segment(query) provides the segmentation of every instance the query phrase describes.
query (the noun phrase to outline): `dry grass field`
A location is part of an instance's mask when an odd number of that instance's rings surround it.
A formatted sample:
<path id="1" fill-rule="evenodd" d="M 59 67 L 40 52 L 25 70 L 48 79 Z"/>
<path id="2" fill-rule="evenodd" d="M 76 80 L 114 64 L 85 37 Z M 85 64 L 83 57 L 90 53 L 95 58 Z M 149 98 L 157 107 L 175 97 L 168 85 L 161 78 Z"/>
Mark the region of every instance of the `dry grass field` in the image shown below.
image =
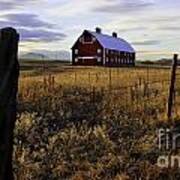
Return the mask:
<path id="1" fill-rule="evenodd" d="M 39 180 L 51 179 L 55 180 L 64 179 L 84 180 L 89 179 L 112 179 L 116 180 L 135 179 L 139 178 L 144 179 L 165 179 L 162 177 L 171 178 L 180 178 L 177 169 L 169 169 L 165 170 L 157 167 L 156 163 L 157 157 L 161 154 L 158 150 L 156 141 L 157 137 L 156 131 L 159 126 L 167 126 L 166 117 L 166 111 L 170 74 L 170 68 L 112 68 L 90 67 L 73 67 L 65 65 L 61 66 L 56 65 L 50 67 L 46 66 L 42 67 L 24 69 L 21 73 L 19 88 L 19 94 L 18 119 L 15 131 L 15 142 L 14 163 L 15 177 L 21 180 L 32 179 Z M 179 69 L 177 75 L 175 104 L 174 109 L 174 117 L 178 120 L 180 115 L 179 108 L 180 102 Z"/>

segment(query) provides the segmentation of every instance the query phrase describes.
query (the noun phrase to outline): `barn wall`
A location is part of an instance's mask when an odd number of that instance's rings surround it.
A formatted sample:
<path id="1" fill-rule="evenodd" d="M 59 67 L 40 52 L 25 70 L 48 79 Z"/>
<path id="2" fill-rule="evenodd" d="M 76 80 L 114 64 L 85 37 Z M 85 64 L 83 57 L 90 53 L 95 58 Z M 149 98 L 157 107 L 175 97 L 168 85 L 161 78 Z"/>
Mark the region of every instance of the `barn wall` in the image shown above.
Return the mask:
<path id="1" fill-rule="evenodd" d="M 108 66 L 134 66 L 135 64 L 135 53 L 123 52 L 116 51 L 112 50 L 108 50 L 108 52 L 106 49 L 105 58 L 105 63 L 106 61 L 105 65 Z"/>
<path id="2" fill-rule="evenodd" d="M 103 65 L 103 49 L 102 47 L 97 40 L 91 44 L 85 44 L 81 42 L 78 40 L 72 49 L 72 58 L 73 62 L 72 60 L 73 65 Z M 97 59 L 92 60 L 90 59 L 85 59 L 84 61 L 80 59 L 80 60 L 77 61 L 79 62 L 75 62 L 75 59 L 81 57 L 94 57 L 92 56 L 101 58 L 101 62 L 97 62 Z M 96 50 L 101 49 L 101 53 L 96 52 L 98 51 Z M 79 39 L 83 36 L 86 36 L 86 33 L 84 33 Z M 78 54 L 75 53 L 75 50 L 78 49 Z"/>

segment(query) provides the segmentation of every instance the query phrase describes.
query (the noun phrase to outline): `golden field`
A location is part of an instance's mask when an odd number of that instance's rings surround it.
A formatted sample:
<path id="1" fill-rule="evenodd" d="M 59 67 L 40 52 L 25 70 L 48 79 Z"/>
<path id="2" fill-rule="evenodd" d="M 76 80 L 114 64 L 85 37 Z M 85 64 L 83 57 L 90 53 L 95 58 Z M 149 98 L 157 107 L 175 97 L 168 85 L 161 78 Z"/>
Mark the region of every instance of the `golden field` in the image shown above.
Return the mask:
<path id="1" fill-rule="evenodd" d="M 156 131 L 160 125 L 167 126 L 166 115 L 166 110 L 168 95 L 168 91 L 170 80 L 170 68 L 139 67 L 135 68 L 112 68 L 90 67 L 73 67 L 65 65 L 59 66 L 45 66 L 38 68 L 25 70 L 21 72 L 19 85 L 18 108 L 18 119 L 15 131 L 15 142 L 14 163 L 15 177 L 18 179 L 103 179 L 135 179 L 141 177 L 141 179 L 159 179 L 165 176 L 171 178 L 178 175 L 176 169 L 169 169 L 164 171 L 156 166 L 156 160 L 159 154 L 156 142 Z M 179 69 L 177 75 L 175 104 L 174 109 L 174 117 L 178 122 L 179 116 L 179 105 L 180 101 L 179 96 L 180 91 L 179 86 Z"/>

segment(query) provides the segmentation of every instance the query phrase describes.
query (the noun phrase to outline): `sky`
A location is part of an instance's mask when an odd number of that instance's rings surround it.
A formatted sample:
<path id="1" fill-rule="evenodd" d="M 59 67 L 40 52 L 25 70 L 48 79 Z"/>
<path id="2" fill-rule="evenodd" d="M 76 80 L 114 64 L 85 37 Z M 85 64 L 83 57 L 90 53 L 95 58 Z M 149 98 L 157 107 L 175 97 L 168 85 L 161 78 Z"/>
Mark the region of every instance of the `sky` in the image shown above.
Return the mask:
<path id="1" fill-rule="evenodd" d="M 174 53 L 179 53 L 180 37 L 180 0 L 20 0 L 0 0 L 0 28 L 12 26 L 20 33 L 20 53 L 31 52 L 39 50 L 45 50 L 56 51 L 65 50 L 70 52 L 73 44 L 85 29 L 93 30 L 97 27 L 101 28 L 103 33 L 108 34 L 112 34 L 114 31 L 118 33 L 118 36 L 128 41 L 134 48 L 137 52 L 137 59 L 142 60 L 156 60 L 162 58 L 171 58 Z"/>

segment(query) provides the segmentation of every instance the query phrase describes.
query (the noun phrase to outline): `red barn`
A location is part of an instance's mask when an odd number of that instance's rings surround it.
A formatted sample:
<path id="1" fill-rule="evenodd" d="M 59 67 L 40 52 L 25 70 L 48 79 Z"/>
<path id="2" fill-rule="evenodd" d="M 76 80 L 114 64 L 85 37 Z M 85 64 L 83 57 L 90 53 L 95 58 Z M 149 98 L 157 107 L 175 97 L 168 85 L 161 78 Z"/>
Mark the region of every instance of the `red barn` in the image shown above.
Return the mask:
<path id="1" fill-rule="evenodd" d="M 117 36 L 117 33 L 113 33 L 112 36 L 103 34 L 102 33 L 100 28 L 96 28 L 96 32 L 85 30 L 75 43 L 72 48 L 72 64 L 75 65 L 87 65 L 108 66 L 135 66 L 135 51 L 131 45 L 126 41 L 122 39 Z"/>

